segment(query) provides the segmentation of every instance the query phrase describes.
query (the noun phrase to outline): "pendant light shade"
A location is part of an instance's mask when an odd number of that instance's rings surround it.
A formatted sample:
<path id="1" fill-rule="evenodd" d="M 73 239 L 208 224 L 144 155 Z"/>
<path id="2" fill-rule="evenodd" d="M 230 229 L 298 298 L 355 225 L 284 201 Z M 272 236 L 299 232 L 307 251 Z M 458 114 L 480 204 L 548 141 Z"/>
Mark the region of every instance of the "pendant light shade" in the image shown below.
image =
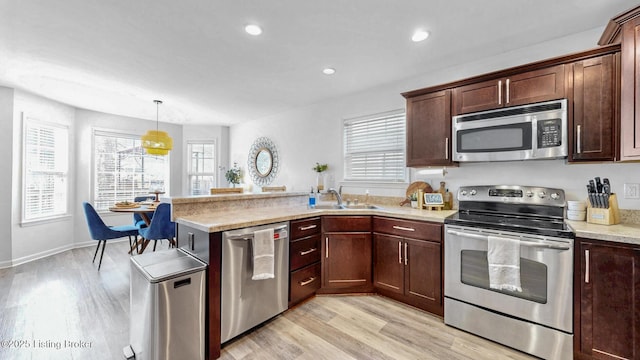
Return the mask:
<path id="1" fill-rule="evenodd" d="M 156 130 L 148 130 L 141 138 L 142 143 L 142 147 L 145 149 L 147 154 L 156 155 L 167 155 L 170 150 L 173 148 L 173 143 L 172 139 L 167 132 L 158 130 L 159 114 L 159 106 L 163 102 L 159 100 L 154 100 L 157 106 Z"/>

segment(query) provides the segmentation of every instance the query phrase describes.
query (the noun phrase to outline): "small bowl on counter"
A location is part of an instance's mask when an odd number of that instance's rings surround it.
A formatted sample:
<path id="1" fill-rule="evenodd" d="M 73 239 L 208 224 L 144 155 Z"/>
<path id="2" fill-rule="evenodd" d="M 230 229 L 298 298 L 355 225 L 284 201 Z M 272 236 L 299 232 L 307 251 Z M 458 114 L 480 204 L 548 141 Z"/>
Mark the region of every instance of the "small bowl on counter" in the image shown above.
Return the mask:
<path id="1" fill-rule="evenodd" d="M 586 210 L 567 210 L 567 216 L 566 216 L 568 220 L 583 221 L 587 220 L 586 219 Z"/>
<path id="2" fill-rule="evenodd" d="M 574 201 L 571 200 L 567 201 L 567 210 L 570 211 L 586 211 L 587 206 L 585 201 Z"/>

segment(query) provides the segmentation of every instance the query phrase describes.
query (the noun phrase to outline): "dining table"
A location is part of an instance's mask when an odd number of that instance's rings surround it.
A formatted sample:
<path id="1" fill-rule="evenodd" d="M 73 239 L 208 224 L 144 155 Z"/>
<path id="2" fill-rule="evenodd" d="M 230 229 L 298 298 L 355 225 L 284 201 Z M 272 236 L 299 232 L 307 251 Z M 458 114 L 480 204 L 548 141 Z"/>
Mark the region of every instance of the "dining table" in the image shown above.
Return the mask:
<path id="1" fill-rule="evenodd" d="M 130 202 L 125 204 L 119 203 L 109 208 L 110 211 L 120 213 L 124 213 L 139 214 L 140 216 L 147 226 L 149 226 L 151 222 L 151 219 L 148 214 L 155 211 L 156 207 L 159 202 L 145 203 L 136 203 Z M 149 241 L 141 237 L 138 240 L 137 236 L 135 241 L 128 253 L 131 254 L 135 249 L 138 254 L 141 254 L 145 249 L 149 242 Z"/>

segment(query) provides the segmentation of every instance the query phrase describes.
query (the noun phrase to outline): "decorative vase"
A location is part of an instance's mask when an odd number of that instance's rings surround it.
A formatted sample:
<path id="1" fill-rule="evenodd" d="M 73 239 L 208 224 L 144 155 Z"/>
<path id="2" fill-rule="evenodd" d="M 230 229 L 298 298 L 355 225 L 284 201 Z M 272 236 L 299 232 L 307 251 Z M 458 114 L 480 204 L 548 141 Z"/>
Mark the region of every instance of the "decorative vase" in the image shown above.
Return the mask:
<path id="1" fill-rule="evenodd" d="M 323 172 L 319 172 L 317 175 L 317 188 L 318 192 L 320 192 L 324 190 L 324 174 Z"/>
<path id="2" fill-rule="evenodd" d="M 411 200 L 411 207 L 414 208 L 418 208 L 418 201 L 416 200 Z"/>

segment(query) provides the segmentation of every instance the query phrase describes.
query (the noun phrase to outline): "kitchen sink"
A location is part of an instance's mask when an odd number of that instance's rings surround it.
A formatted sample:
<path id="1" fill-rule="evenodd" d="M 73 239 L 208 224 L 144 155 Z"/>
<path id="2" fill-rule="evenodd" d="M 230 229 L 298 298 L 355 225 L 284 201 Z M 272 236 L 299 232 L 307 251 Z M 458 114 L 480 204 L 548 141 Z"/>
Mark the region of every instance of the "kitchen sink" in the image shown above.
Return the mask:
<path id="1" fill-rule="evenodd" d="M 381 207 L 374 205 L 349 205 L 349 206 L 333 204 L 323 204 L 321 205 L 316 205 L 315 208 L 318 209 L 344 210 L 349 210 L 349 209 L 353 210 L 370 209 L 382 209 Z"/>

